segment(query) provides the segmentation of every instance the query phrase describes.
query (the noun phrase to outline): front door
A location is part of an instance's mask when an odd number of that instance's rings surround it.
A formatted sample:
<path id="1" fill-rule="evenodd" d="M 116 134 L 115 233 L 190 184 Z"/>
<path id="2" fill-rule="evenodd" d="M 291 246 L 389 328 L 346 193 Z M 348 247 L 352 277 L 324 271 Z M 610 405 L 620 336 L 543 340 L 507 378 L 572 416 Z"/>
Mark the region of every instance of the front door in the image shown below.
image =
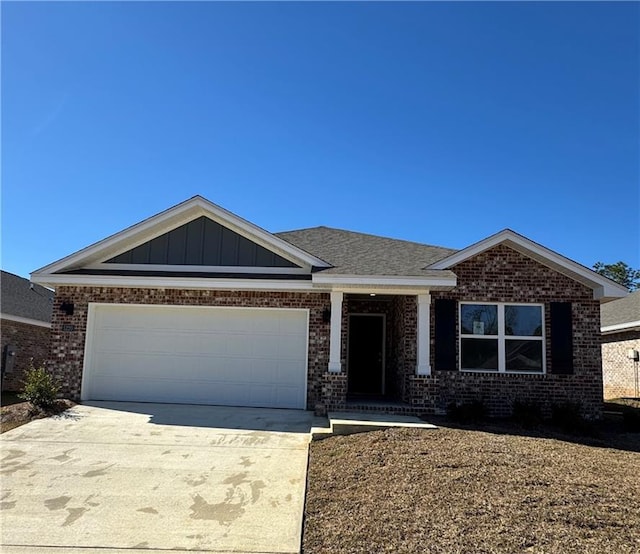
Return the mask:
<path id="1" fill-rule="evenodd" d="M 348 379 L 348 393 L 360 395 L 384 395 L 384 314 L 353 314 L 349 317 L 348 338 L 348 357 L 347 361 Z"/>

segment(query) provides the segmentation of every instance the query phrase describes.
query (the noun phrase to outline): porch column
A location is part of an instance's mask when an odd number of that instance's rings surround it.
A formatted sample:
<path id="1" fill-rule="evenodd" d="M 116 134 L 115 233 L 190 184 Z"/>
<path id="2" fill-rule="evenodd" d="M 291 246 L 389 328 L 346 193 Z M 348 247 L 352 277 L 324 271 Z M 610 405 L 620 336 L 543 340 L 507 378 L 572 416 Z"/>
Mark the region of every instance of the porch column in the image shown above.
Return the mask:
<path id="1" fill-rule="evenodd" d="M 342 325 L 342 312 L 343 292 L 332 291 L 330 294 L 331 299 L 330 342 L 330 350 L 328 371 L 337 373 L 341 372 L 341 347 Z"/>
<path id="2" fill-rule="evenodd" d="M 417 304 L 418 308 L 417 315 L 417 360 L 416 375 L 431 375 L 430 358 L 430 310 L 431 298 L 430 294 L 419 294 L 417 297 Z"/>

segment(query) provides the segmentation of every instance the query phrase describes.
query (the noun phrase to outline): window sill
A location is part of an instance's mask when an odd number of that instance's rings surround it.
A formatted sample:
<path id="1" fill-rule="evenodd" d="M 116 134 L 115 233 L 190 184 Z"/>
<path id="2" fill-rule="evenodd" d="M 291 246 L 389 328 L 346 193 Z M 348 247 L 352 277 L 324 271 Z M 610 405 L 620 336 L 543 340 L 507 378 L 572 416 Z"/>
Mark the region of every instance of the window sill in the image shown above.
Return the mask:
<path id="1" fill-rule="evenodd" d="M 459 371 L 463 373 L 469 373 L 490 375 L 509 376 L 533 375 L 538 376 L 545 376 L 547 372 L 521 371 L 507 371 L 503 372 L 497 371 L 478 369 L 460 369 Z"/>

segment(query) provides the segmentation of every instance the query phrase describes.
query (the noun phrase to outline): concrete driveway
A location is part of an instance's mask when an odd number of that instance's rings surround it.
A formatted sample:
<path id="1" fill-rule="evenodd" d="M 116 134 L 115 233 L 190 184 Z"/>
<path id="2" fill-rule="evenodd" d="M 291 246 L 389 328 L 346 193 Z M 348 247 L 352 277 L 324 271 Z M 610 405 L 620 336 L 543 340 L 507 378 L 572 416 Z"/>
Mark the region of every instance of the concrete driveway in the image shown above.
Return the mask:
<path id="1" fill-rule="evenodd" d="M 0 497 L 2 552 L 38 552 L 75 553 L 98 552 L 106 554 L 127 549 L 128 553 L 179 550 L 211 552 L 233 552 L 288 553 L 299 552 L 304 500 L 306 469 L 312 414 L 302 411 L 154 404 L 96 402 L 75 407 L 61 416 L 37 421 L 3 434 L 0 473 L 2 488 Z"/>

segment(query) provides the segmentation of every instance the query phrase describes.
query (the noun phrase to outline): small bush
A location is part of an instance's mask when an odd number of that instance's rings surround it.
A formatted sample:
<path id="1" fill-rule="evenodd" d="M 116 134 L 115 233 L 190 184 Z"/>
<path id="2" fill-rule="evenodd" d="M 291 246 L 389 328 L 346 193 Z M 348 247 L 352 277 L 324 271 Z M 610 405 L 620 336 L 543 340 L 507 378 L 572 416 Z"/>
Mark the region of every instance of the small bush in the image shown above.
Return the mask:
<path id="1" fill-rule="evenodd" d="M 31 403 L 34 408 L 45 410 L 52 408 L 54 406 L 59 389 L 59 387 L 51 375 L 42 367 L 37 368 L 32 365 L 26 374 L 24 390 L 19 397 Z"/>
<path id="2" fill-rule="evenodd" d="M 474 400 L 474 401 L 462 403 L 451 402 L 447 408 L 447 415 L 454 421 L 461 423 L 472 423 L 484 421 L 487 416 L 487 409 L 482 400 Z"/>
<path id="3" fill-rule="evenodd" d="M 553 404 L 552 411 L 551 423 L 566 433 L 582 435 L 592 434 L 594 430 L 593 424 L 589 421 L 585 420 L 581 413 L 581 403 L 568 401 L 560 404 Z"/>
<path id="4" fill-rule="evenodd" d="M 532 401 L 520 401 L 516 400 L 513 404 L 512 411 L 512 420 L 523 427 L 529 429 L 537 427 L 542 423 L 543 419 L 541 406 L 537 403 Z"/>

